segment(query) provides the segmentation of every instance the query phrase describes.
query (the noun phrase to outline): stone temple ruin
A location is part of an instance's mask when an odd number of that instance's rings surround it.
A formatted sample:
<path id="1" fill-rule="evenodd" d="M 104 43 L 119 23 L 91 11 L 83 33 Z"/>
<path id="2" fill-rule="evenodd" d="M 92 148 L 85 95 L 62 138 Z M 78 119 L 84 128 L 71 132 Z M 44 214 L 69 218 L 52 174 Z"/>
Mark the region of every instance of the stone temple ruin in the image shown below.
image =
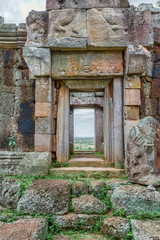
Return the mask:
<path id="1" fill-rule="evenodd" d="M 73 174 L 84 174 L 88 177 L 100 176 L 104 178 L 109 176 L 119 178 L 125 174 L 125 166 L 130 182 L 148 186 L 152 190 L 160 186 L 160 8 L 155 8 L 150 4 L 142 4 L 137 8 L 130 6 L 128 0 L 80 0 L 46 0 L 46 11 L 40 12 L 32 10 L 26 20 L 26 24 L 8 24 L 0 17 L 0 152 L 0 176 L 27 175 L 35 175 L 40 176 L 49 174 L 54 176 L 61 175 L 69 176 Z M 62 206 L 51 209 L 47 207 L 52 214 L 59 214 L 56 218 L 57 224 L 61 223 L 63 228 L 68 228 L 68 224 L 62 215 L 67 214 L 70 197 L 69 183 L 65 180 L 53 180 L 49 183 L 42 180 L 37 180 L 30 189 L 26 190 L 25 195 L 20 199 L 14 199 L 14 209 L 23 210 L 27 213 L 31 211 L 45 213 L 46 209 L 45 201 L 41 187 L 46 190 L 48 185 L 52 189 L 59 187 L 63 198 L 61 203 L 56 195 L 49 193 L 51 198 L 55 198 Z M 78 108 L 93 108 L 95 115 L 95 152 L 103 152 L 104 159 L 96 158 L 92 160 L 86 157 L 70 159 L 74 151 L 74 110 Z M 138 202 L 141 207 L 141 191 L 145 191 L 154 210 L 160 212 L 160 208 L 158 204 L 159 192 L 153 191 L 157 202 L 153 203 L 154 197 L 146 187 L 137 185 L 131 186 L 120 186 L 120 182 L 110 185 L 113 191 L 112 202 L 115 209 L 124 208 L 128 215 L 136 213 Z M 159 239 L 160 229 L 153 238 L 143 238 L 144 232 L 139 238 L 137 232 L 137 221 L 132 219 L 132 227 L 135 231 L 134 236 L 136 240 L 151 239 Z M 79 205 L 78 200 L 73 201 L 74 211 L 78 214 L 85 213 Z M 79 223 L 80 215 L 71 216 L 69 228 Z M 16 151 L 10 152 L 9 138 L 15 136 Z M 69 164 L 66 168 L 50 168 L 54 161 L 60 164 Z M 41 205 L 39 209 L 34 206 L 34 211 L 29 204 L 35 196 L 35 203 Z M 1 188 L 12 185 L 12 181 L 3 179 Z M 135 200 L 137 204 L 129 198 L 139 192 L 139 200 Z M 88 194 L 87 186 L 82 185 L 76 189 L 83 189 L 83 193 Z M 8 207 L 5 195 L 1 198 L 7 205 L 3 205 L 0 196 L 0 206 Z M 103 233 L 109 232 L 105 229 L 111 224 L 106 221 L 103 225 Z M 145 212 L 150 206 L 144 201 L 142 208 Z M 42 218 L 41 224 L 44 232 L 46 228 Z M 106 212 L 106 207 L 102 204 L 100 208 Z M 85 202 L 83 196 L 77 195 L 81 198 L 79 201 Z M 101 214 L 97 209 L 91 214 Z M 123 238 L 124 234 L 120 235 L 116 238 Z M 147 230 L 145 223 L 140 223 Z M 93 203 L 96 199 L 88 199 Z M 35 227 L 39 224 L 34 220 Z M 131 201 L 133 205 L 125 201 Z M 30 219 L 26 224 L 30 225 Z"/>

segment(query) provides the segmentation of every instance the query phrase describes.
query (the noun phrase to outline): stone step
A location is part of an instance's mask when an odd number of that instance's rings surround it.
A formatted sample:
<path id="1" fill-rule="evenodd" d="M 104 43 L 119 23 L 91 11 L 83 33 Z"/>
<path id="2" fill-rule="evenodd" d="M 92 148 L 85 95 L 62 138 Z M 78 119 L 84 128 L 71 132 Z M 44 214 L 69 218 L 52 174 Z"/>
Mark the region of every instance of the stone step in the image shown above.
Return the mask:
<path id="1" fill-rule="evenodd" d="M 69 163 L 69 167 L 105 167 L 106 163 L 103 159 L 99 158 L 93 158 L 93 155 L 92 158 L 85 157 L 79 158 L 75 158 L 71 159 L 68 163 Z"/>
<path id="2" fill-rule="evenodd" d="M 67 167 L 65 168 L 53 168 L 49 170 L 49 174 L 55 176 L 65 175 L 63 176 L 65 177 L 70 177 L 74 176 L 84 178 L 93 178 L 97 179 L 106 178 L 120 178 L 124 176 L 125 174 L 125 170 L 123 169 L 110 168 L 100 167 Z"/>

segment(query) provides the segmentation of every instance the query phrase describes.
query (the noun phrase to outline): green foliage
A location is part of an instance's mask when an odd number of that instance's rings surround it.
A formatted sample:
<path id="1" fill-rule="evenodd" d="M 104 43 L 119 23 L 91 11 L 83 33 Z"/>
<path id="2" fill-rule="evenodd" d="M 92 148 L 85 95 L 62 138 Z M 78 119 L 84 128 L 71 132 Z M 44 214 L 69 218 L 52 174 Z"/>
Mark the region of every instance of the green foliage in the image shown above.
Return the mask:
<path id="1" fill-rule="evenodd" d="M 117 216 L 124 217 L 126 216 L 126 210 L 122 208 L 119 209 L 115 211 L 114 210 L 113 216 Z"/>
<path id="2" fill-rule="evenodd" d="M 10 151 L 14 152 L 16 147 L 16 143 L 15 136 L 11 136 L 13 137 L 9 137 L 9 145 Z"/>
<path id="3" fill-rule="evenodd" d="M 157 1 L 157 6 L 160 7 L 160 1 Z"/>
<path id="4" fill-rule="evenodd" d="M 145 219 L 149 219 L 156 220 L 158 218 L 160 218 L 160 212 L 153 212 L 149 213 L 148 211 L 142 211 L 144 212 L 140 212 L 136 215 L 131 215 L 126 218 L 131 219 L 141 219 L 141 220 Z"/>
<path id="5" fill-rule="evenodd" d="M 69 163 L 63 162 L 53 162 L 52 167 L 52 168 L 56 168 L 67 167 L 69 166 Z"/>
<path id="6" fill-rule="evenodd" d="M 120 164 L 120 169 L 125 169 L 125 168 L 124 164 Z"/>
<path id="7" fill-rule="evenodd" d="M 96 155 L 96 156 L 102 159 L 104 159 L 104 154 L 102 152 L 98 152 L 94 154 Z"/>

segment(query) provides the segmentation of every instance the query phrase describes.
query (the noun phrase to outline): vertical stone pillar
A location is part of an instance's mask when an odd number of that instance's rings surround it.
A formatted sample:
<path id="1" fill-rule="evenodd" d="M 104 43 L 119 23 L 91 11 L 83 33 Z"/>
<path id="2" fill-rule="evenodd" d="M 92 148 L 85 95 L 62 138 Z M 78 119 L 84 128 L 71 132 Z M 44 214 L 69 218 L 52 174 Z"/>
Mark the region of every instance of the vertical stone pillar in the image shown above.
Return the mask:
<path id="1" fill-rule="evenodd" d="M 52 81 L 50 77 L 44 77 L 42 78 L 38 78 L 36 79 L 35 100 L 36 100 L 35 107 L 35 151 L 41 152 L 48 151 L 52 151 L 52 135 L 54 130 L 52 112 Z"/>
<path id="2" fill-rule="evenodd" d="M 103 108 L 97 107 L 95 109 L 95 151 L 97 152 L 101 151 L 101 145 L 103 141 Z"/>
<path id="3" fill-rule="evenodd" d="M 58 106 L 57 125 L 57 161 L 60 162 L 65 162 L 69 160 L 69 122 L 70 108 L 70 104 L 69 89 L 65 84 L 64 82 L 61 82 L 61 86 L 59 90 Z"/>
<path id="4" fill-rule="evenodd" d="M 70 154 L 73 154 L 74 150 L 74 111 L 73 107 L 71 108 L 70 109 L 70 118 L 69 122 L 70 126 L 69 137 L 70 150 Z"/>
<path id="5" fill-rule="evenodd" d="M 114 156 L 115 164 L 117 168 L 120 168 L 123 163 L 124 165 L 124 148 L 123 129 L 123 94 L 122 79 L 120 78 L 114 78 L 113 83 L 113 109 L 114 113 L 113 118 L 114 118 L 113 123 L 113 129 L 114 145 L 113 152 Z"/>
<path id="6" fill-rule="evenodd" d="M 104 157 L 107 162 L 112 162 L 112 125 L 111 116 L 112 118 L 111 101 L 110 97 L 109 84 L 105 89 L 104 96 L 104 100 L 103 117 L 103 123 L 104 141 Z"/>
<path id="7" fill-rule="evenodd" d="M 23 55 L 28 66 L 32 74 L 35 76 L 36 80 L 35 85 L 36 85 L 35 94 L 35 142 L 34 147 L 35 145 L 35 151 L 42 152 L 48 151 L 52 153 L 53 149 L 52 143 L 54 138 L 51 136 L 53 136 L 54 126 L 52 110 L 52 104 L 53 100 L 52 96 L 53 90 L 53 85 L 51 77 L 51 70 L 50 72 L 51 66 L 51 54 L 50 49 L 44 48 L 28 47 L 24 47 L 23 50 Z"/>

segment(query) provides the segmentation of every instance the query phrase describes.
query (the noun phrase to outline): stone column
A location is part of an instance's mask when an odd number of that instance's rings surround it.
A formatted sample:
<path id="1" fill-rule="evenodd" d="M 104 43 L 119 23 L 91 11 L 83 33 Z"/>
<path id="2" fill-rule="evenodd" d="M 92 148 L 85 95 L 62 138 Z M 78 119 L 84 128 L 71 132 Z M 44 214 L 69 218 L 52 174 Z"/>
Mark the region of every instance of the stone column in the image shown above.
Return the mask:
<path id="1" fill-rule="evenodd" d="M 110 97 L 109 85 L 105 88 L 104 97 L 104 101 L 103 116 L 104 116 L 103 120 L 103 124 L 104 140 L 104 157 L 107 162 L 112 162 L 112 118 L 111 120 L 112 114 L 112 105 Z"/>
<path id="2" fill-rule="evenodd" d="M 95 151 L 97 152 L 101 151 L 101 145 L 103 142 L 103 108 L 97 107 L 95 109 Z"/>
<path id="3" fill-rule="evenodd" d="M 69 139 L 70 149 L 70 154 L 73 154 L 74 150 L 74 108 L 72 108 L 74 107 L 70 108 L 70 119 L 69 123 L 70 125 L 70 129 L 69 133 L 70 133 Z"/>
<path id="4" fill-rule="evenodd" d="M 53 126 L 52 107 L 52 82 L 51 78 L 47 77 L 43 78 L 37 78 L 36 80 L 35 99 L 36 103 L 35 104 L 35 151 L 41 152 L 48 151 L 52 151 L 52 142 Z"/>
<path id="5" fill-rule="evenodd" d="M 65 162 L 69 160 L 69 122 L 70 108 L 70 104 L 69 89 L 65 84 L 64 82 L 61 82 L 61 86 L 59 90 L 58 106 L 57 125 L 57 161 L 60 162 Z"/>
<path id="6" fill-rule="evenodd" d="M 115 166 L 118 168 L 120 168 L 123 163 L 124 165 L 124 146 L 123 127 L 123 96 L 122 79 L 120 78 L 114 78 L 113 83 L 113 112 L 114 110 L 113 116 L 114 120 L 113 121 L 113 131 L 114 145 L 113 152 L 114 156 L 113 157 L 115 162 Z"/>

